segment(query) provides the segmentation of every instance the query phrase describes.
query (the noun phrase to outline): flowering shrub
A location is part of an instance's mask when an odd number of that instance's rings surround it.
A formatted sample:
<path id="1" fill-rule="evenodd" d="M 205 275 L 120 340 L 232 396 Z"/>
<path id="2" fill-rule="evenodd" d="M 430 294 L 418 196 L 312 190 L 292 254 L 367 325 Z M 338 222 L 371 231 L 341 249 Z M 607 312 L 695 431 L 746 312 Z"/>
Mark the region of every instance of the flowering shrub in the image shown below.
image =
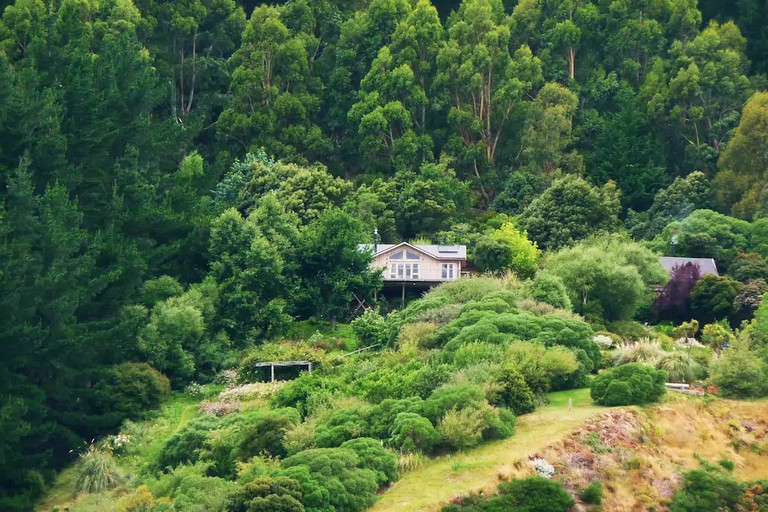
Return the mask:
<path id="1" fill-rule="evenodd" d="M 613 347 L 614 341 L 611 337 L 604 335 L 595 335 L 593 339 L 595 343 L 596 343 L 603 349 L 610 349 Z"/>
<path id="2" fill-rule="evenodd" d="M 113 453 L 118 454 L 123 453 L 131 441 L 131 436 L 126 434 L 121 433 L 114 436 L 110 438 L 108 442 L 111 446 Z"/>
<path id="3" fill-rule="evenodd" d="M 234 412 L 238 412 L 242 410 L 242 404 L 238 401 L 234 400 L 213 402 L 205 400 L 200 403 L 200 411 L 207 414 L 210 414 L 217 417 L 222 417 Z"/>
<path id="4" fill-rule="evenodd" d="M 277 382 L 249 383 L 222 391 L 219 395 L 219 399 L 223 401 L 265 399 L 271 396 L 279 390 L 284 385 L 285 381 L 275 381 Z"/>
<path id="5" fill-rule="evenodd" d="M 214 383 L 231 387 L 237 384 L 238 380 L 238 374 L 236 369 L 229 369 L 219 372 L 214 378 Z"/>
<path id="6" fill-rule="evenodd" d="M 186 386 L 185 390 L 185 394 L 194 397 L 203 395 L 205 392 L 205 387 L 202 385 L 194 381 L 192 381 Z"/>
<path id="7" fill-rule="evenodd" d="M 544 459 L 538 457 L 531 460 L 531 463 L 534 468 L 539 476 L 545 478 L 552 478 L 555 474 L 555 470 L 554 466 Z"/>

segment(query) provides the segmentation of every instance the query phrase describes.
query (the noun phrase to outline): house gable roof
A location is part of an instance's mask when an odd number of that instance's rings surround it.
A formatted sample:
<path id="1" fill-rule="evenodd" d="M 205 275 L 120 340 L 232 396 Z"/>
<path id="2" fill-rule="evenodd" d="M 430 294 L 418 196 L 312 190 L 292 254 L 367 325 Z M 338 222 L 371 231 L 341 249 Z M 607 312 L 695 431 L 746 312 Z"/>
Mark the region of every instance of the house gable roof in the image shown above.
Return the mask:
<path id="1" fill-rule="evenodd" d="M 702 276 L 709 274 L 719 275 L 715 261 L 711 258 L 699 258 L 677 257 L 660 257 L 659 262 L 671 276 L 671 274 L 673 269 L 677 266 L 683 266 L 690 263 L 699 267 L 699 270 Z"/>
<path id="2" fill-rule="evenodd" d="M 374 256 L 378 256 L 395 250 L 404 247 L 410 248 L 435 259 L 442 260 L 466 260 L 466 245 L 414 245 L 407 242 L 402 242 L 398 244 L 376 244 Z M 374 244 L 359 244 L 360 250 L 369 250 L 374 249 Z"/>

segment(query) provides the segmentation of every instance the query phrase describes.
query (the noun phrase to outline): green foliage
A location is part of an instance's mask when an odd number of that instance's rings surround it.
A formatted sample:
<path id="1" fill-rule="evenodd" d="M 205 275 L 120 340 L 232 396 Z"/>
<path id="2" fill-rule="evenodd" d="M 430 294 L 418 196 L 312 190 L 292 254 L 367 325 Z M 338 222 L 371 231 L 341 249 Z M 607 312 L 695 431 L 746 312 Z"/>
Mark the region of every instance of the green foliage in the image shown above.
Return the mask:
<path id="1" fill-rule="evenodd" d="M 87 450 L 80 455 L 77 464 L 77 473 L 76 492 L 93 493 L 103 492 L 115 486 L 120 478 L 119 470 L 115 461 L 111 453 L 108 449 L 98 447 L 94 444 L 90 444 Z"/>
<path id="2" fill-rule="evenodd" d="M 611 232 L 616 230 L 619 224 L 617 216 L 620 208 L 619 197 L 620 193 L 612 182 L 599 189 L 575 175 L 568 175 L 557 180 L 540 196 L 535 199 L 521 215 L 521 225 L 541 248 L 547 250 L 557 250 L 572 243 L 602 232 Z"/>
<path id="3" fill-rule="evenodd" d="M 376 471 L 363 466 L 359 457 L 353 450 L 340 448 L 319 448 L 304 451 L 283 460 L 280 469 L 275 472 L 275 477 L 287 477 L 298 481 L 302 490 L 302 502 L 307 512 L 317 512 L 342 509 L 354 512 L 361 512 L 372 505 L 375 500 L 375 494 L 378 488 Z"/>
<path id="4" fill-rule="evenodd" d="M 495 272 L 510 269 L 521 277 L 532 277 L 535 272 L 540 253 L 535 243 L 528 240 L 526 231 L 518 231 L 512 223 L 505 223 L 500 228 L 478 241 L 473 250 L 475 264 L 480 270 Z"/>
<path id="5" fill-rule="evenodd" d="M 691 291 L 691 310 L 695 318 L 703 324 L 710 323 L 718 320 L 729 319 L 733 313 L 733 302 L 741 290 L 742 285 L 736 281 L 724 276 L 715 276 L 710 274 L 705 276 L 697 282 Z"/>
<path id="6" fill-rule="evenodd" d="M 670 382 L 692 382 L 703 376 L 704 370 L 700 364 L 688 353 L 681 350 L 677 350 L 663 355 L 657 361 L 655 367 L 660 370 L 664 371 L 667 375 Z"/>
<path id="7" fill-rule="evenodd" d="M 269 511 L 280 512 L 304 512 L 305 508 L 302 504 L 302 489 L 298 482 L 289 478 L 279 477 L 277 478 L 259 478 L 233 491 L 228 498 L 227 509 L 232 512 L 265 512 Z"/>
<path id="8" fill-rule="evenodd" d="M 311 307 L 318 315 L 330 320 L 333 330 L 336 318 L 346 312 L 347 305 L 352 302 L 354 296 L 366 297 L 381 285 L 381 271 L 369 268 L 372 256 L 369 252 L 360 251 L 357 244 L 361 235 L 361 226 L 358 221 L 340 210 L 328 210 L 303 231 L 300 241 L 299 257 L 301 270 Z"/>
<path id="9" fill-rule="evenodd" d="M 522 373 L 516 367 L 508 367 L 503 369 L 496 383 L 498 387 L 492 398 L 493 403 L 511 409 L 517 415 L 528 413 L 533 411 L 536 406 L 536 400 L 533 392 L 526 382 Z"/>
<path id="10" fill-rule="evenodd" d="M 315 442 L 317 446 L 331 448 L 340 446 L 345 442 L 363 436 L 367 433 L 366 419 L 369 407 L 359 404 L 355 404 L 349 407 L 338 408 L 329 413 L 317 426 L 315 434 Z"/>
<path id="11" fill-rule="evenodd" d="M 650 285 L 664 282 L 667 278 L 666 272 L 661 268 L 657 258 L 652 252 L 636 243 L 616 238 L 604 238 L 580 244 L 572 248 L 562 250 L 552 255 L 547 263 L 545 272 L 560 278 L 564 283 L 575 311 L 581 314 L 605 319 L 609 321 L 630 319 L 651 294 Z"/>
<path id="12" fill-rule="evenodd" d="M 664 385 L 667 377 L 664 372 L 655 370 L 651 367 L 638 363 L 631 363 L 603 371 L 591 382 L 591 397 L 597 404 L 610 406 L 621 405 L 646 404 L 656 401 L 667 391 Z"/>
<path id="13" fill-rule="evenodd" d="M 768 95 L 764 92 L 756 92 L 745 104 L 737 127 L 719 162 L 722 172 L 717 175 L 715 182 L 718 187 L 718 199 L 721 206 L 738 218 L 750 219 L 759 211 L 759 216 L 764 216 L 764 209 L 758 200 L 763 188 L 762 180 L 766 169 L 768 169 L 768 160 L 765 155 L 765 149 L 768 145 L 768 133 L 764 121 L 768 106 Z"/>
<path id="14" fill-rule="evenodd" d="M 720 359 L 714 362 L 711 368 L 710 377 L 713 383 L 720 388 L 721 393 L 725 396 L 740 398 L 753 398 L 765 396 L 768 392 L 768 386 L 766 386 L 766 376 L 768 376 L 768 364 L 740 343 L 733 348 L 725 351 Z"/>
<path id="15" fill-rule="evenodd" d="M 424 415 L 435 423 L 452 409 L 461 409 L 480 406 L 485 402 L 485 393 L 479 386 L 469 383 L 459 383 L 457 384 L 446 384 L 435 390 L 424 402 L 423 407 Z"/>
<path id="16" fill-rule="evenodd" d="M 572 310 L 572 304 L 566 287 L 562 280 L 555 275 L 545 272 L 539 272 L 536 276 L 528 288 L 528 292 L 531 298 L 551 305 L 557 308 L 568 310 Z"/>
<path id="17" fill-rule="evenodd" d="M 639 239 L 651 239 L 660 234 L 667 225 L 679 219 L 687 217 L 696 210 L 710 208 L 712 203 L 711 185 L 705 174 L 697 170 L 684 178 L 678 177 L 666 188 L 659 191 L 655 196 L 651 207 L 646 211 L 641 213 L 631 212 L 628 221 L 629 228 L 632 235 Z"/>
<path id="18" fill-rule="evenodd" d="M 238 211 L 230 208 L 213 221 L 211 228 L 211 240 L 209 250 L 212 257 L 211 275 L 218 285 L 219 293 L 217 308 L 221 325 L 238 346 L 244 346 L 247 340 L 272 338 L 284 331 L 289 318 L 285 312 L 286 302 L 283 294 L 285 283 L 283 271 L 286 264 L 275 245 L 268 240 L 255 223 L 243 218 Z"/>
<path id="19" fill-rule="evenodd" d="M 384 448 L 381 441 L 369 438 L 359 438 L 343 443 L 339 448 L 351 450 L 357 454 L 361 466 L 375 471 L 378 485 L 382 486 L 397 480 L 398 476 L 397 462 L 397 456 L 392 452 Z"/>
<path id="20" fill-rule="evenodd" d="M 157 464 L 161 469 L 177 467 L 180 464 L 196 462 L 200 458 L 200 453 L 211 431 L 219 427 L 221 423 L 219 419 L 213 416 L 206 415 L 192 420 L 181 429 L 170 437 L 164 445 Z"/>
<path id="21" fill-rule="evenodd" d="M 387 331 L 387 325 L 383 317 L 375 310 L 369 308 L 361 315 L 354 320 L 351 324 L 353 330 L 358 339 L 365 346 L 369 346 L 386 343 Z"/>
<path id="22" fill-rule="evenodd" d="M 238 449 L 238 457 L 242 460 L 247 460 L 251 457 L 264 454 L 275 457 L 285 457 L 287 452 L 283 444 L 283 439 L 287 430 L 300 422 L 299 413 L 294 409 L 277 409 L 264 412 L 249 421 L 243 432 Z"/>
<path id="23" fill-rule="evenodd" d="M 220 370 L 236 366 L 241 352 L 284 334 L 293 318 L 346 319 L 354 295 L 367 300 L 380 282 L 355 244 L 368 241 L 375 226 L 387 244 L 417 235 L 499 257 L 488 268 L 509 268 L 522 277 L 532 277 L 539 254 L 522 231 L 507 233 L 510 221 L 551 251 L 598 232 L 617 230 L 624 217 L 632 234 L 665 254 L 677 236 L 676 254 L 716 258 L 720 270 L 744 281 L 765 275 L 763 262 L 746 252 L 768 257 L 765 178 L 765 109 L 764 74 L 766 68 L 765 5 L 757 0 L 734 2 L 576 2 L 466 0 L 459 5 L 401 0 L 359 2 L 295 1 L 259 6 L 230 0 L 104 2 L 16 0 L 0 7 L 0 330 L 0 510 L 30 510 L 78 442 L 114 432 L 124 418 L 156 405 L 164 385 L 155 373 L 122 364 L 146 361 L 180 388 L 193 379 L 204 382 Z M 612 255 L 571 273 L 599 283 L 587 292 L 563 278 L 568 300 L 547 269 L 530 287 L 514 281 L 463 279 L 440 288 L 387 320 L 386 341 L 403 349 L 385 358 L 410 358 L 421 348 L 443 347 L 436 360 L 469 362 L 494 358 L 493 349 L 522 339 L 574 349 L 580 370 L 551 379 L 554 387 L 573 385 L 601 360 L 586 325 L 541 303 L 575 310 L 594 321 L 630 318 L 646 301 L 631 270 Z M 425 364 L 420 355 L 415 365 L 388 363 L 370 372 L 346 369 L 288 384 L 272 401 L 298 406 L 302 413 L 318 410 L 335 394 L 358 394 L 377 402 L 393 397 L 428 396 L 455 371 L 444 363 Z M 182 486 L 157 499 L 137 490 L 134 498 L 163 510 L 222 509 L 226 482 L 190 473 Z M 214 473 L 234 477 L 235 424 L 218 429 L 204 448 Z M 749 284 L 734 301 L 733 325 L 750 318 L 764 290 Z M 759 355 L 768 358 L 759 320 L 744 331 Z M 704 314 L 720 318 L 727 294 L 708 294 Z M 490 205 L 519 219 L 482 211 Z M 317 369 L 336 368 L 332 357 Z M 640 271 L 642 283 L 658 285 Z M 332 337 L 352 340 L 348 330 Z"/>
<path id="24" fill-rule="evenodd" d="M 708 209 L 702 209 L 693 212 L 681 221 L 674 221 L 667 225 L 651 244 L 652 248 L 663 253 L 669 252 L 673 239 L 676 243 L 675 248 L 675 256 L 703 257 L 715 259 L 719 270 L 727 272 L 739 252 L 747 251 L 749 247 L 749 240 L 752 228 L 748 222 L 727 216 Z"/>
<path id="25" fill-rule="evenodd" d="M 144 363 L 123 363 L 109 369 L 100 386 L 105 401 L 109 402 L 108 409 L 119 413 L 126 418 L 136 418 L 150 410 L 157 408 L 160 404 L 170 393 L 170 384 L 167 378 L 155 369 Z"/>
<path id="26" fill-rule="evenodd" d="M 490 497 L 472 496 L 461 498 L 460 505 L 448 505 L 442 508 L 442 512 L 456 512 L 460 511 L 475 512 L 492 512 L 508 510 L 531 512 L 568 512 L 575 503 L 567 491 L 560 483 L 541 477 L 530 477 L 523 479 L 517 479 L 510 482 L 504 482 L 499 485 L 499 495 Z"/>
<path id="27" fill-rule="evenodd" d="M 600 505 L 602 503 L 603 491 L 602 484 L 598 481 L 594 481 L 582 490 L 579 494 L 579 498 L 583 501 L 588 504 Z"/>
<path id="28" fill-rule="evenodd" d="M 481 411 L 476 409 L 465 409 L 461 410 L 451 410 L 440 420 L 438 428 L 443 444 L 452 449 L 458 450 L 462 450 L 476 446 L 480 442 L 482 438 L 483 416 Z"/>
<path id="29" fill-rule="evenodd" d="M 391 435 L 391 442 L 392 446 L 400 450 L 413 452 L 417 451 L 429 453 L 440 440 L 440 435 L 431 422 L 426 418 L 415 413 L 401 412 L 395 418 L 392 426 Z"/>
<path id="30" fill-rule="evenodd" d="M 737 481 L 727 473 L 713 466 L 708 465 L 703 468 L 690 471 L 685 474 L 682 488 L 674 496 L 669 510 L 673 512 L 700 512 L 723 509 L 735 509 L 745 488 L 744 484 Z"/>

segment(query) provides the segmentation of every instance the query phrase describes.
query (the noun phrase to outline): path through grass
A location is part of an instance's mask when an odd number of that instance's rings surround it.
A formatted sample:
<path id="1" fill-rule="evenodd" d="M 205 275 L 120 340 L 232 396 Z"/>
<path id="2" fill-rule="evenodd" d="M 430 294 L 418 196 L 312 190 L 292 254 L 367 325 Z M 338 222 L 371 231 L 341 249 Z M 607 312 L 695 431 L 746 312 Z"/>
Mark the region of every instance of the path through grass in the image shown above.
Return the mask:
<path id="1" fill-rule="evenodd" d="M 429 461 L 422 467 L 406 474 L 380 497 L 372 512 L 384 512 L 438 510 L 440 504 L 455 496 L 496 484 L 498 470 L 554 442 L 592 417 L 607 409 L 595 405 L 590 401 L 588 389 L 581 389 L 549 394 L 550 404 L 534 412 L 518 418 L 516 434 L 508 439 L 485 444 L 464 454 L 440 457 Z M 568 411 L 568 398 L 573 398 L 573 409 Z"/>

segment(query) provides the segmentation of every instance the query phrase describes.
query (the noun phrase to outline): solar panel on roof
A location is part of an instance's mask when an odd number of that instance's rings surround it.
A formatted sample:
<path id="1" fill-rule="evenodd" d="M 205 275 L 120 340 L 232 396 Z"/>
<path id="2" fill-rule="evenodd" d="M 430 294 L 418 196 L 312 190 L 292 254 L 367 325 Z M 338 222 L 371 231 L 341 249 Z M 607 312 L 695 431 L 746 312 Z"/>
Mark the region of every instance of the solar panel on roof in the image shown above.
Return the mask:
<path id="1" fill-rule="evenodd" d="M 438 252 L 441 253 L 458 253 L 459 251 L 459 247 L 457 246 L 438 246 Z"/>

